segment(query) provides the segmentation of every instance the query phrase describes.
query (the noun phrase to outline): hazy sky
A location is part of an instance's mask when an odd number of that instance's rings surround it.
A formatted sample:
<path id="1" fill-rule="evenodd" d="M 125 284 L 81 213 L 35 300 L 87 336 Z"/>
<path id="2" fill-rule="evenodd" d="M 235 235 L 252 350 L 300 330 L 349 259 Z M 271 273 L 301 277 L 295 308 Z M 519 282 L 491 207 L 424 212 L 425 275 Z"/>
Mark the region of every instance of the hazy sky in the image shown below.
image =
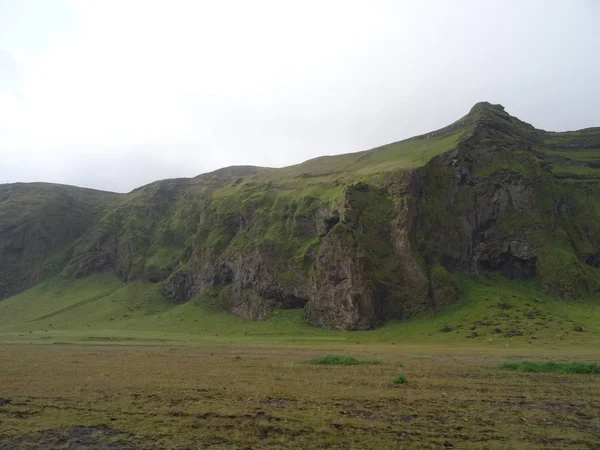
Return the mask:
<path id="1" fill-rule="evenodd" d="M 475 102 L 483 100 L 503 104 L 510 113 L 543 129 L 566 130 L 600 125 L 600 1 L 594 0 L 443 1 L 259 0 L 166 1 L 0 0 L 0 183 L 20 181 L 51 181 L 123 192 L 156 179 L 189 176 L 230 165 L 285 166 L 325 154 L 345 153 L 373 147 L 442 127 L 464 115 Z"/>

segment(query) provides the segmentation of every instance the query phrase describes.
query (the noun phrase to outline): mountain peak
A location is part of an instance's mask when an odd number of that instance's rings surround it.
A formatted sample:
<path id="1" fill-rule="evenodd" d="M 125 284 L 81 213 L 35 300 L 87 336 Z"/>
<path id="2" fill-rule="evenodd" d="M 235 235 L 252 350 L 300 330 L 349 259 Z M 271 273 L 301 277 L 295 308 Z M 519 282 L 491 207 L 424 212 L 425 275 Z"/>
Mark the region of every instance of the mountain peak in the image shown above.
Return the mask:
<path id="1" fill-rule="evenodd" d="M 447 126 L 423 135 L 417 136 L 414 138 L 429 138 L 442 137 L 454 133 L 458 130 L 472 130 L 477 126 L 500 122 L 513 121 L 513 117 L 505 111 L 505 107 L 500 104 L 493 104 L 486 101 L 476 103 L 470 110 L 469 113 L 453 123 Z"/>
<path id="2" fill-rule="evenodd" d="M 473 114 L 483 110 L 492 110 L 505 112 L 505 107 L 500 104 L 493 104 L 489 102 L 485 101 L 483 101 L 475 104 L 471 109 L 469 113 L 469 114 Z"/>

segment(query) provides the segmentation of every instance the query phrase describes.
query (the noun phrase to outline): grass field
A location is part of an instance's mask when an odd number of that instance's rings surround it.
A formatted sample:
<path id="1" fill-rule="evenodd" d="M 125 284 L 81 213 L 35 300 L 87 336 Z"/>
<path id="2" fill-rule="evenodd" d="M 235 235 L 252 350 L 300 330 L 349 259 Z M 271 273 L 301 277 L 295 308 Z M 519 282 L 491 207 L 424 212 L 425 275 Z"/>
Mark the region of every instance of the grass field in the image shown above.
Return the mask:
<path id="1" fill-rule="evenodd" d="M 424 344 L 438 346 L 501 348 L 563 348 L 570 345 L 591 349 L 600 347 L 600 303 L 596 297 L 585 301 L 560 301 L 541 293 L 535 281 L 508 281 L 501 276 L 492 275 L 476 278 L 457 278 L 465 294 L 460 303 L 437 313 L 405 321 L 391 321 L 373 331 L 361 332 L 337 332 L 311 326 L 303 320 L 302 310 L 278 310 L 265 322 L 253 322 L 236 317 L 220 308 L 216 295 L 206 294 L 184 304 L 170 304 L 161 299 L 157 285 L 148 283 L 122 284 L 111 274 L 102 274 L 65 284 L 58 280 L 51 280 L 19 295 L 0 302 L 0 343 L 73 343 L 78 342 L 147 343 L 271 345 L 291 346 L 382 345 Z"/>
<path id="2" fill-rule="evenodd" d="M 307 362 L 325 356 L 323 348 L 291 348 L 250 346 L 10 345 L 0 345 L 0 449 L 33 448 L 142 449 L 200 448 L 223 449 L 386 449 L 391 448 L 524 449 L 596 449 L 600 447 L 600 375 L 511 372 L 498 368 L 504 362 L 545 360 L 545 354 L 535 350 L 434 348 L 423 346 L 339 348 L 335 351 L 362 360 L 381 361 L 381 365 L 315 365 Z M 557 361 L 597 361 L 598 354 L 575 350 L 553 352 L 552 358 Z M 406 383 L 393 383 L 400 372 L 406 377 Z"/>
<path id="3" fill-rule="evenodd" d="M 209 293 L 184 304 L 169 304 L 160 298 L 157 285 L 146 283 L 123 284 L 106 273 L 68 283 L 56 278 L 0 303 L 0 450 L 27 448 L 145 449 L 194 448 L 229 449 L 312 449 L 462 448 L 471 449 L 600 449 L 600 375 L 594 373 L 599 362 L 600 311 L 598 299 L 576 302 L 559 301 L 542 294 L 535 281 L 508 281 L 498 275 L 456 278 L 464 293 L 461 303 L 437 313 L 402 322 L 390 322 L 369 332 L 337 332 L 314 327 L 302 321 L 302 310 L 279 310 L 265 322 L 252 322 L 233 316 L 219 308 L 216 293 Z"/>

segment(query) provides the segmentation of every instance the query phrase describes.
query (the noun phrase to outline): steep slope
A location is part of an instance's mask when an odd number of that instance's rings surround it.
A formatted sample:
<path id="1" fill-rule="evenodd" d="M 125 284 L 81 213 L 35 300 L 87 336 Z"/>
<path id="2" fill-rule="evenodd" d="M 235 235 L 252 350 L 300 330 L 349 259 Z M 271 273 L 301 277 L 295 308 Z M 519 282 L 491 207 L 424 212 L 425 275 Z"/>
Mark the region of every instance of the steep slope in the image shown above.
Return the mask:
<path id="1" fill-rule="evenodd" d="M 210 292 L 222 307 L 247 319 L 264 320 L 277 309 L 303 309 L 307 322 L 334 329 L 367 330 L 391 319 L 402 319 L 437 311 L 454 303 L 462 295 L 453 272 L 473 274 L 499 270 L 506 278 L 535 279 L 547 293 L 560 298 L 583 298 L 600 290 L 600 128 L 558 134 L 539 130 L 507 114 L 502 106 L 479 103 L 464 117 L 444 129 L 360 153 L 317 158 L 298 165 L 280 169 L 241 167 L 224 169 L 195 178 L 160 181 L 97 205 L 80 236 L 51 272 L 41 272 L 27 284 L 5 283 L 7 293 L 14 293 L 60 270 L 64 278 L 85 277 L 98 272 L 112 271 L 124 282 L 143 280 L 158 283 L 163 297 L 170 302 L 186 302 L 199 294 Z M 30 264 L 21 254 L 15 273 L 24 274 Z M 48 244 L 48 252 L 62 248 L 57 241 Z M 15 215 L 8 209 L 2 210 L 6 217 Z"/>
<path id="2" fill-rule="evenodd" d="M 598 291 L 597 270 L 593 267 L 600 247 L 597 184 L 592 177 L 577 185 L 555 175 L 557 166 L 546 155 L 549 134 L 508 115 L 500 105 L 477 104 L 467 116 L 443 130 L 359 154 L 320 158 L 294 167 L 257 174 L 234 186 L 227 186 L 213 195 L 197 234 L 190 260 L 167 281 L 165 291 L 183 300 L 214 286 L 220 287 L 222 304 L 234 313 L 252 319 L 268 318 L 274 307 L 304 307 L 308 322 L 339 329 L 369 329 L 386 320 L 405 318 L 452 304 L 461 293 L 448 272 L 500 271 L 510 278 L 539 278 L 544 289 L 559 297 L 582 297 Z M 586 145 L 595 145 L 600 132 L 587 132 Z M 576 146 L 568 134 L 559 134 L 565 146 Z"/>
<path id="3" fill-rule="evenodd" d="M 587 296 L 599 289 L 598 254 L 600 250 L 600 165 L 595 166 L 600 156 L 600 129 L 590 129 L 582 133 L 549 133 L 538 130 L 510 116 L 498 107 L 493 111 L 485 104 L 486 116 L 475 129 L 472 137 L 466 140 L 454 151 L 435 159 L 416 173 L 421 192 L 415 238 L 420 252 L 427 261 L 438 261 L 450 271 L 475 272 L 485 270 L 499 270 L 508 277 L 525 279 L 539 276 L 543 288 L 557 297 L 569 298 Z M 558 154 L 579 155 L 583 152 L 588 158 L 575 164 L 565 156 L 559 159 Z M 586 167 L 586 177 L 581 177 L 575 167 Z"/>
<path id="4" fill-rule="evenodd" d="M 433 156 L 453 149 L 469 130 L 462 128 L 430 136 L 426 136 L 355 154 L 320 158 L 292 167 L 258 173 L 235 185 L 229 185 L 214 193 L 199 226 L 190 260 L 167 281 L 164 291 L 170 296 L 183 300 L 214 286 L 220 287 L 223 305 L 235 314 L 254 319 L 263 319 L 271 314 L 274 307 L 293 308 L 305 307 L 307 319 L 312 323 L 340 329 L 369 329 L 386 318 L 400 318 L 429 308 L 428 286 L 425 269 L 413 253 L 403 226 L 406 215 L 407 167 L 417 167 Z"/>
<path id="5" fill-rule="evenodd" d="M 54 184 L 43 183 L 15 184 L 0 185 L 0 299 L 12 295 L 38 283 L 60 271 L 71 257 L 76 240 L 86 232 L 89 226 L 93 224 L 104 208 L 118 198 L 117 194 Z"/>
<path id="6" fill-rule="evenodd" d="M 155 282 L 164 279 L 183 261 L 189 258 L 190 246 L 202 215 L 202 208 L 214 191 L 227 184 L 246 176 L 264 170 L 257 167 L 243 166 L 226 168 L 191 179 L 174 179 L 155 182 L 135 190 L 105 208 L 100 218 L 78 244 L 69 263 L 64 272 L 67 276 L 83 277 L 98 272 L 112 270 L 124 281 L 130 281 L 142 278 Z"/>

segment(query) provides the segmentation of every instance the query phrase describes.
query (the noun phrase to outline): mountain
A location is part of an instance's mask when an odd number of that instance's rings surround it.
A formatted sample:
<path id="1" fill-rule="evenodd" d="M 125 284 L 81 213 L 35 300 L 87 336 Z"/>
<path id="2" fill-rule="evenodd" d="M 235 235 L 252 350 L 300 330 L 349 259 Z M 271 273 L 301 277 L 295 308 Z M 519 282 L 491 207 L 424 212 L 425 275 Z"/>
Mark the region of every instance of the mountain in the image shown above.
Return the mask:
<path id="1" fill-rule="evenodd" d="M 193 178 L 158 181 L 123 195 L 42 183 L 0 185 L 0 299 L 10 296 L 58 275 L 65 282 L 103 272 L 113 272 L 125 283 L 143 280 L 158 285 L 165 302 L 187 302 L 199 294 L 209 292 L 232 314 L 255 320 L 267 319 L 276 309 L 302 308 L 307 322 L 339 330 L 369 330 L 391 319 L 403 319 L 438 310 L 456 302 L 463 295 L 454 275 L 498 272 L 508 279 L 534 279 L 546 293 L 563 300 L 587 297 L 600 290 L 600 128 L 558 133 L 540 130 L 508 114 L 501 105 L 478 103 L 461 120 L 434 132 L 359 153 L 321 157 L 287 168 L 231 167 Z"/>
<path id="2" fill-rule="evenodd" d="M 54 184 L 40 183 L 17 183 L 0 185 L 0 299 L 17 293 L 59 273 L 71 258 L 74 242 L 80 236 L 99 218 L 104 208 L 117 198 L 117 194 Z"/>

